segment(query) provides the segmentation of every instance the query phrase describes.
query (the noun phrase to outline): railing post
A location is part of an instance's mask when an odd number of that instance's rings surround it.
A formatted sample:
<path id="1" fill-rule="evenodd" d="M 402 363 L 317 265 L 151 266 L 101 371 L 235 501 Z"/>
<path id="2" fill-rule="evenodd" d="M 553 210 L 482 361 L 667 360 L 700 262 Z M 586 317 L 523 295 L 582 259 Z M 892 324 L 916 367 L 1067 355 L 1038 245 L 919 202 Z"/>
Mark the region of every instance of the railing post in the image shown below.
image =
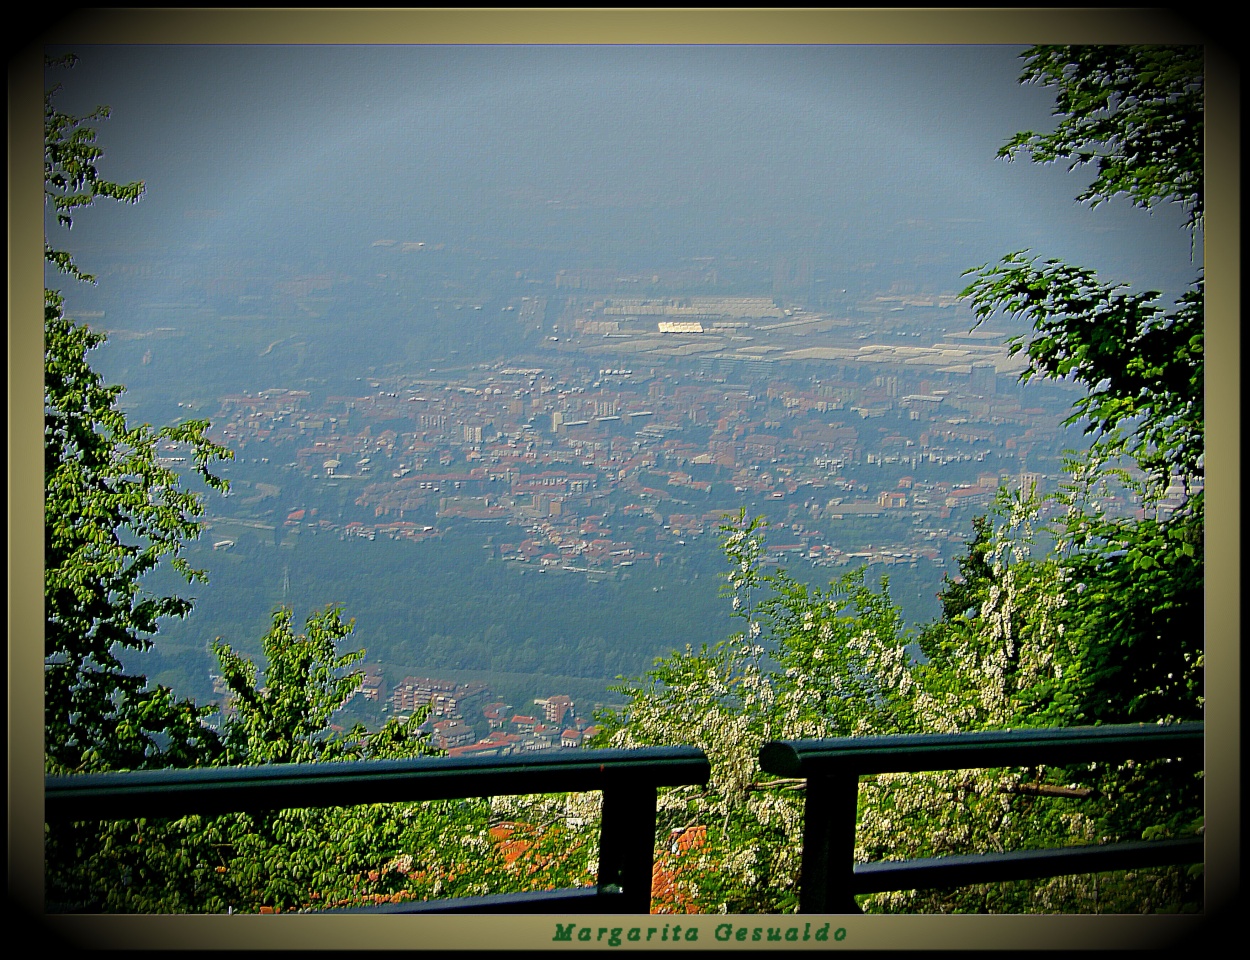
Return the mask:
<path id="1" fill-rule="evenodd" d="M 812 776 L 807 779 L 800 888 L 800 913 L 862 913 L 852 894 L 858 795 L 858 776 L 852 772 L 833 776 Z"/>
<path id="2" fill-rule="evenodd" d="M 604 902 L 610 904 L 614 900 L 620 905 L 610 912 L 646 914 L 650 912 L 655 839 L 657 790 L 655 786 L 616 784 L 604 787 L 601 823 L 598 884 L 601 892 L 611 885 L 619 889 L 622 896 Z"/>

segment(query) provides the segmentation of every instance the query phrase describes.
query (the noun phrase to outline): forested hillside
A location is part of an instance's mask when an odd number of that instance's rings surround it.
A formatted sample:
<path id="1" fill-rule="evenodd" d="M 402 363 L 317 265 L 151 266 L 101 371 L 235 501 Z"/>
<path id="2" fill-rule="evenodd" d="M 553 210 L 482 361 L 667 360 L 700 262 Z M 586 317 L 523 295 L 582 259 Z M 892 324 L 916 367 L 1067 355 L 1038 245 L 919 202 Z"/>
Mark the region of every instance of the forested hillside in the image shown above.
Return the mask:
<path id="1" fill-rule="evenodd" d="M 639 674 L 674 648 L 716 642 L 731 625 L 727 608 L 716 596 L 723 559 L 712 535 L 695 550 L 661 565 L 646 563 L 596 576 L 491 558 L 476 530 L 465 530 L 426 544 L 304 535 L 287 550 L 238 544 L 231 551 L 215 551 L 203 540 L 187 547 L 192 563 L 208 570 L 212 586 L 197 590 L 196 615 L 163 625 L 160 644 L 134 661 L 135 667 L 162 684 L 200 700 L 212 699 L 208 674 L 217 672 L 210 643 L 220 635 L 254 656 L 260 652 L 257 640 L 276 606 L 311 611 L 331 599 L 351 611 L 357 622 L 354 640 L 394 684 L 407 675 L 442 675 L 448 671 L 490 672 L 492 689 L 510 702 L 508 675 L 523 674 L 584 678 L 579 696 L 602 703 L 617 676 Z M 890 569 L 891 583 L 900 595 L 934 592 L 935 571 L 901 567 Z M 172 571 L 147 579 L 148 589 L 173 590 L 177 584 Z M 825 571 L 804 567 L 803 575 L 814 582 Z M 539 688 L 530 697 L 550 693 Z"/>

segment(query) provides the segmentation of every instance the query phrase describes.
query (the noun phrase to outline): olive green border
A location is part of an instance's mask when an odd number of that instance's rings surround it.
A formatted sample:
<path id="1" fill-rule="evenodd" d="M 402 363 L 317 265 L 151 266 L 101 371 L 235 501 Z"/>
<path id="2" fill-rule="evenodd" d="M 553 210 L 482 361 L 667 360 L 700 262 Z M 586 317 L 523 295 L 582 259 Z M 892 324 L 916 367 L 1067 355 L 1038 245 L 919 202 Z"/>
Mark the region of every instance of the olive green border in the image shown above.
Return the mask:
<path id="1" fill-rule="evenodd" d="M 42 200 L 37 190 L 43 43 L 911 43 L 1202 42 L 1208 43 L 1206 272 L 1208 322 L 1207 497 L 1210 516 L 1219 519 L 1208 531 L 1207 607 L 1208 847 L 1206 866 L 1209 910 L 1221 906 L 1239 883 L 1240 539 L 1239 466 L 1239 253 L 1239 66 L 1236 56 L 1199 28 L 1159 10 L 1085 9 L 964 9 L 494 10 L 93 10 L 51 25 L 9 61 L 9 316 L 8 627 L 9 889 L 11 901 L 51 937 L 84 947 L 481 949 L 595 946 L 552 943 L 556 918 L 454 917 L 41 917 L 42 864 L 41 637 L 42 558 L 39 412 L 41 329 L 32 319 L 40 314 Z M 1191 917 L 849 917 L 836 920 L 848 933 L 841 943 L 794 943 L 795 948 L 1054 948 L 1157 946 L 1187 940 L 1202 930 Z M 717 943 L 714 930 L 722 918 L 698 917 L 698 944 L 681 941 L 681 947 L 738 949 L 752 943 Z M 585 919 L 594 927 L 631 926 L 608 917 Z M 676 919 L 652 917 L 644 927 Z"/>

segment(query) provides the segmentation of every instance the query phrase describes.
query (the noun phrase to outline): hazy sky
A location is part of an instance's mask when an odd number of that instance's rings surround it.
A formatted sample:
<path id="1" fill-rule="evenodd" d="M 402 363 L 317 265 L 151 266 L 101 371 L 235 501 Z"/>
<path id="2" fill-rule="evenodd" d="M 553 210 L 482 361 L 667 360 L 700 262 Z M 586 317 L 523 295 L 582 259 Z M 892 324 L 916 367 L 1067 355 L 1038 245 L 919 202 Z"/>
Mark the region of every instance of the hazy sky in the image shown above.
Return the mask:
<path id="1" fill-rule="evenodd" d="M 820 260 L 838 258 L 837 244 L 888 259 L 898 243 L 947 255 L 956 248 L 961 269 L 1021 248 L 1063 257 L 1136 284 L 1178 289 L 1192 278 L 1188 238 L 1177 210 L 1146 214 L 1119 202 L 1092 211 L 1072 201 L 1091 175 L 993 158 L 998 147 L 1018 129 L 1048 129 L 1053 93 L 1018 83 L 1021 46 L 78 46 L 79 66 L 49 74 L 65 86 L 58 105 L 78 113 L 107 102 L 114 117 L 100 126 L 107 177 L 146 180 L 148 193 L 138 207 L 84 211 L 74 228 L 75 241 L 142 245 L 172 258 L 203 244 L 247 255 L 258 242 L 299 245 L 314 241 L 353 250 L 381 237 L 432 241 L 470 237 L 523 242 L 534 227 L 534 210 L 570 207 L 603 212 L 578 221 L 586 249 L 611 238 L 684 256 L 812 249 Z"/>

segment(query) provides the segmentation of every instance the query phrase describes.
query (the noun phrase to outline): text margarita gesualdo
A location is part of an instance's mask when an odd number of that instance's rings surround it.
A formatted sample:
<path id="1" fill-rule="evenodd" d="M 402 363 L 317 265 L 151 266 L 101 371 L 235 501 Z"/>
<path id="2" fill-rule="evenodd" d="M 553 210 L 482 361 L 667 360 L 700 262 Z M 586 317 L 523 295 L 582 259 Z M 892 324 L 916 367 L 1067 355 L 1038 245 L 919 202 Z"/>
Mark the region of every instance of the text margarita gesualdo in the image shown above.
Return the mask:
<path id="1" fill-rule="evenodd" d="M 610 946 L 618 946 L 625 942 L 669 942 L 674 943 L 699 942 L 702 932 L 706 939 L 707 929 L 696 925 L 666 924 L 660 926 L 598 927 L 556 922 L 553 941 L 580 942 L 600 942 Z M 774 942 L 829 941 L 842 941 L 846 935 L 846 928 L 838 928 L 831 933 L 829 922 L 813 930 L 811 922 L 785 926 L 754 926 L 723 922 L 710 930 L 712 940 L 721 942 L 746 941 Z"/>

